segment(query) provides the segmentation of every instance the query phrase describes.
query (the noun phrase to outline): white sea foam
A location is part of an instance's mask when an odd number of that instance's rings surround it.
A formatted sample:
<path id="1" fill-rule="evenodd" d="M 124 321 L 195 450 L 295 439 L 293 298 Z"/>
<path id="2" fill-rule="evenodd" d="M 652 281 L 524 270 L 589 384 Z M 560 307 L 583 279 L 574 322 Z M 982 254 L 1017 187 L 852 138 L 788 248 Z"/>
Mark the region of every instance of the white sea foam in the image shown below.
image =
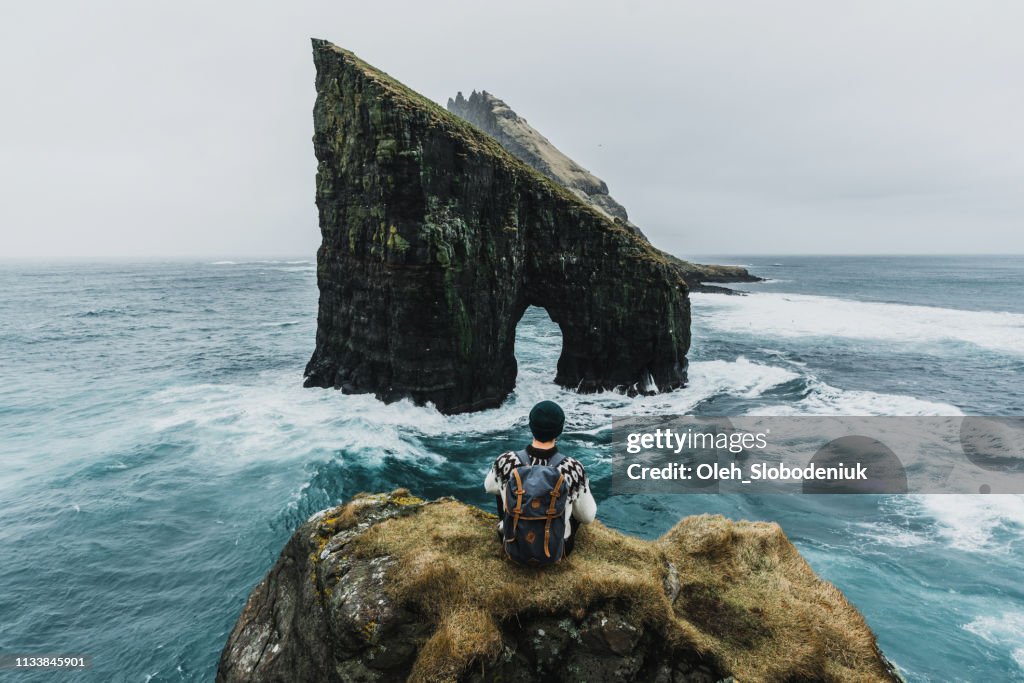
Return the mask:
<path id="1" fill-rule="evenodd" d="M 445 459 L 420 443 L 421 439 L 436 439 L 458 434 L 461 439 L 526 427 L 528 409 L 539 400 L 555 399 L 567 413 L 566 432 L 593 433 L 607 428 L 615 417 L 690 413 L 699 403 L 718 396 L 753 400 L 780 386 L 804 377 L 809 390 L 801 401 L 775 409 L 776 413 L 821 414 L 958 414 L 954 407 L 902 396 L 840 390 L 809 377 L 806 370 L 779 357 L 779 363 L 759 363 L 747 359 L 696 361 L 690 364 L 688 386 L 672 392 L 633 398 L 611 391 L 586 395 L 560 388 L 552 382 L 561 339 L 556 326 L 539 313 L 531 325 L 522 325 L 518 340 L 521 351 L 517 384 L 511 396 L 496 409 L 447 417 L 431 406 L 415 406 L 408 400 L 385 405 L 370 395 L 345 395 L 340 392 L 302 389 L 300 368 L 266 372 L 243 383 L 190 385 L 168 389 L 156 394 L 149 405 L 152 429 L 172 439 L 182 432 L 199 432 L 202 456 L 227 463 L 266 459 L 281 461 L 336 457 L 358 452 L 369 459 L 388 457 L 414 460 L 426 467 L 440 466 Z"/>
<path id="2" fill-rule="evenodd" d="M 954 342 L 970 344 L 995 351 L 1024 355 L 1024 314 L 988 311 L 972 311 L 933 307 L 856 301 L 823 296 L 775 293 L 753 293 L 742 297 L 694 293 L 692 297 L 698 324 L 714 331 L 780 338 L 840 338 L 881 341 L 896 344 L 915 344 L 917 349 L 930 344 Z"/>
<path id="3" fill-rule="evenodd" d="M 631 397 L 612 391 L 590 394 L 582 394 L 559 387 L 552 382 L 553 369 L 522 364 L 515 389 L 509 399 L 495 409 L 453 416 L 444 416 L 431 406 L 417 407 L 407 400 L 385 406 L 367 395 L 338 397 L 345 402 L 358 401 L 364 409 L 372 411 L 373 424 L 401 425 L 409 431 L 426 436 L 480 434 L 504 431 L 517 425 L 525 426 L 528 409 L 540 400 L 553 399 L 563 406 L 567 415 L 567 431 L 587 432 L 608 427 L 613 418 L 649 414 L 682 414 L 690 411 L 700 402 L 718 394 L 752 398 L 799 375 L 780 367 L 754 363 L 742 357 L 734 361 L 718 360 L 692 363 L 689 372 L 690 382 L 686 388 L 652 396 Z"/>
<path id="4" fill-rule="evenodd" d="M 266 327 L 289 327 L 301 324 L 305 321 L 299 320 L 288 320 L 290 321 L 273 322 L 263 323 L 259 326 Z"/>
<path id="5" fill-rule="evenodd" d="M 616 391 L 582 395 L 553 384 L 553 369 L 544 361 L 522 362 L 514 393 L 500 406 L 491 410 L 452 416 L 443 415 L 432 406 L 415 406 L 409 399 L 385 405 L 369 394 L 348 395 L 332 390 L 303 389 L 298 368 L 263 373 L 246 384 L 198 384 L 171 388 L 155 393 L 148 405 L 152 431 L 168 433 L 169 439 L 183 428 L 203 435 L 204 456 L 226 461 L 283 460 L 334 456 L 339 453 L 368 453 L 403 459 L 414 459 L 424 466 L 440 466 L 445 459 L 419 443 L 420 438 L 436 438 L 457 434 L 463 439 L 525 427 L 529 407 L 543 399 L 556 399 L 567 412 L 566 432 L 593 433 L 607 428 L 615 417 L 689 413 L 702 401 L 719 395 L 754 400 L 774 388 L 802 377 L 794 369 L 754 362 L 742 357 L 735 360 L 694 361 L 689 367 L 689 383 L 685 388 L 667 393 L 632 398 Z M 955 408 L 906 397 L 839 390 L 813 381 L 811 393 L 792 408 L 779 406 L 776 413 L 877 414 L 955 414 Z M 768 408 L 758 414 L 774 414 Z"/>
<path id="6" fill-rule="evenodd" d="M 1015 553 L 1024 542 L 1024 495 L 927 495 L 890 496 L 880 501 L 881 520 L 854 524 L 851 529 L 857 536 L 877 545 L 901 548 L 935 545 L 964 552 L 1003 555 Z"/>
<path id="7" fill-rule="evenodd" d="M 755 398 L 772 388 L 798 378 L 798 374 L 787 368 L 753 362 L 741 356 L 734 361 L 715 360 L 691 363 L 689 376 L 690 382 L 688 387 L 707 397 L 721 393 L 729 394 L 747 398 Z"/>
<path id="8" fill-rule="evenodd" d="M 419 439 L 458 434 L 461 438 L 525 427 L 528 408 L 541 399 L 554 398 L 567 410 L 567 432 L 607 429 L 613 417 L 643 414 L 682 414 L 707 398 L 718 395 L 752 398 L 799 375 L 784 368 L 740 360 L 695 362 L 690 367 L 690 385 L 678 391 L 633 399 L 620 393 L 580 394 L 560 388 L 552 382 L 551 372 L 529 364 L 522 368 L 515 391 L 500 407 L 490 410 L 446 417 L 431 406 L 416 406 L 407 400 L 385 405 L 369 394 L 347 395 L 331 390 L 302 389 L 297 370 L 260 374 L 252 384 L 197 384 L 158 391 L 142 409 L 150 414 L 149 430 L 167 433 L 170 439 L 182 429 L 203 435 L 204 457 L 238 462 L 308 458 L 310 453 L 322 453 L 323 457 L 342 452 L 368 452 L 402 459 L 415 458 L 420 465 L 441 465 L 445 459 L 419 444 Z"/>
<path id="9" fill-rule="evenodd" d="M 807 381 L 810 392 L 798 402 L 782 405 L 760 407 L 750 413 L 754 415 L 822 415 L 845 416 L 958 416 L 963 414 L 960 409 L 950 404 L 925 400 L 911 396 L 858 390 L 845 390 L 834 387 L 809 376 Z"/>
<path id="10" fill-rule="evenodd" d="M 971 552 L 985 550 L 989 551 L 1010 552 L 1024 541 L 1024 495 L 934 495 L 914 497 L 915 501 L 926 515 L 935 520 L 937 533 L 950 547 Z"/>
<path id="11" fill-rule="evenodd" d="M 1024 669 L 1024 628 L 1024 612 L 1015 612 L 1005 612 L 997 616 L 980 616 L 963 626 L 965 630 L 978 636 L 989 643 L 1010 648 L 1011 655 L 1019 667 Z"/>
<path id="12" fill-rule="evenodd" d="M 272 266 L 267 269 L 276 272 L 280 272 L 297 273 L 301 272 L 310 273 L 315 273 L 317 269 L 315 266 L 309 265 L 305 265 L 301 266 Z M 265 272 L 264 270 L 259 272 Z"/>
<path id="13" fill-rule="evenodd" d="M 203 435 L 202 444 L 216 444 L 215 458 L 240 461 L 267 460 L 286 460 L 319 452 L 325 455 L 340 452 L 373 452 L 382 457 L 415 458 L 422 464 L 443 463 L 443 457 L 428 452 L 404 436 L 418 420 L 430 421 L 432 411 L 414 407 L 408 401 L 385 406 L 369 395 L 346 396 L 338 392 L 303 389 L 296 373 L 260 375 L 262 381 L 251 385 L 225 384 L 200 384 L 173 388 L 157 393 L 153 399 L 151 428 L 157 432 L 173 432 L 184 426 Z"/>
<path id="14" fill-rule="evenodd" d="M 863 522 L 854 525 L 853 530 L 856 535 L 872 543 L 889 547 L 908 548 L 926 545 L 932 542 L 926 534 L 889 522 Z"/>

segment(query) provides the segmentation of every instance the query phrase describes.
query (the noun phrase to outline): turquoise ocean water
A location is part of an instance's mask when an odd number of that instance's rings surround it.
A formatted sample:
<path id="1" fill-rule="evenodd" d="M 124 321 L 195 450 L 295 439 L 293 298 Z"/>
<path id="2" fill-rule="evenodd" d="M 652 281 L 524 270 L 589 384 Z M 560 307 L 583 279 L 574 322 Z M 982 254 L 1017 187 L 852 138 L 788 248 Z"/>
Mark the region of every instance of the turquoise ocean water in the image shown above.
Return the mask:
<path id="1" fill-rule="evenodd" d="M 212 681 L 220 651 L 249 591 L 270 567 L 290 533 L 311 513 L 363 491 L 407 486 L 423 497 L 450 495 L 484 506 L 492 504 L 480 485 L 491 458 L 526 439 L 525 412 L 537 399 L 555 398 L 569 415 L 563 448 L 585 463 L 595 483 L 600 517 L 611 527 L 649 538 L 662 534 L 683 515 L 704 512 L 779 522 L 818 573 L 841 588 L 877 631 L 882 647 L 912 681 L 1024 681 L 1024 496 L 608 496 L 611 418 L 634 413 L 732 415 L 751 413 L 888 415 L 1024 415 L 1024 257 L 925 258 L 753 257 L 725 256 L 706 261 L 743 264 L 771 281 L 742 287 L 750 296 L 695 295 L 689 387 L 669 394 L 633 400 L 613 393 L 580 396 L 551 385 L 561 338 L 542 310 L 530 309 L 517 330 L 517 392 L 499 409 L 451 418 L 405 402 L 384 406 L 370 397 L 301 388 L 302 369 L 313 348 L 317 294 L 314 263 L 305 260 L 150 264 L 0 265 L 0 653 L 89 654 L 95 666 L 79 675 L 0 671 L 0 680 Z"/>

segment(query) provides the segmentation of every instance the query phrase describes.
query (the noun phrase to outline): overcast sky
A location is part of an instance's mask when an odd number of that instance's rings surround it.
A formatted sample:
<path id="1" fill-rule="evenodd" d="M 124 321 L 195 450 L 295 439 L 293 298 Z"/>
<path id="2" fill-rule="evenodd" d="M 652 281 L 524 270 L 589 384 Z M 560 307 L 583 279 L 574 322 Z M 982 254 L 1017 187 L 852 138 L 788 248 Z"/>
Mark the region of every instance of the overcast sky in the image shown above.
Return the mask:
<path id="1" fill-rule="evenodd" d="M 0 22 L 0 186 L 0 258 L 192 258 L 314 255 L 319 238 L 315 208 L 311 110 L 314 98 L 310 36 L 330 39 L 442 104 L 458 90 L 486 89 L 502 98 L 561 149 L 603 179 L 655 244 L 683 256 L 713 253 L 1024 253 L 1024 3 L 979 1 L 737 2 L 404 2 L 331 0 L 327 2 L 6 2 Z"/>

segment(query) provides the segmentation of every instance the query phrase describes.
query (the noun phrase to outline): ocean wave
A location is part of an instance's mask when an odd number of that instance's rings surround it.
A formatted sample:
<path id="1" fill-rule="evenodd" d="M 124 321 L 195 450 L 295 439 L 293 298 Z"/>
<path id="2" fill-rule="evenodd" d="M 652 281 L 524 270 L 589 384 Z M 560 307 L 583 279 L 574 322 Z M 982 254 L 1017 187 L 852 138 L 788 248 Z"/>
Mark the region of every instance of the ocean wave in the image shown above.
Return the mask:
<path id="1" fill-rule="evenodd" d="M 631 398 L 617 391 L 583 395 L 554 385 L 551 374 L 534 365 L 522 368 L 514 392 L 499 408 L 449 417 L 430 406 L 416 406 L 408 399 L 385 405 L 369 394 L 346 394 L 332 390 L 303 389 L 299 369 L 261 374 L 253 384 L 199 384 L 162 389 L 152 397 L 150 426 L 154 432 L 203 434 L 202 443 L 218 443 L 228 458 L 254 459 L 283 457 L 288 453 L 374 452 L 398 457 L 437 458 L 418 444 L 417 439 L 457 434 L 462 438 L 507 431 L 510 427 L 525 426 L 529 407 L 543 399 L 555 399 L 567 411 L 567 432 L 607 428 L 614 417 L 644 414 L 682 414 L 716 394 L 752 398 L 799 376 L 785 368 L 760 364 L 742 358 L 732 362 L 719 360 L 691 363 L 689 386 L 670 393 Z"/>
<path id="2" fill-rule="evenodd" d="M 74 314 L 74 317 L 83 318 L 106 317 L 135 316 L 139 314 L 125 308 L 111 307 L 113 308 L 101 308 L 91 309 Z"/>
<path id="3" fill-rule="evenodd" d="M 1024 631 L 1024 612 L 1005 612 L 997 616 L 982 615 L 963 626 L 963 629 L 981 638 L 987 642 L 998 646 L 1010 648 L 1012 657 L 1018 666 L 1024 670 L 1024 643 L 1021 636 Z"/>
<path id="4" fill-rule="evenodd" d="M 725 395 L 743 398 L 756 398 L 771 389 L 797 378 L 797 374 L 785 368 L 757 363 L 741 357 L 734 361 L 717 360 L 692 362 L 689 368 L 689 381 L 686 387 L 670 392 L 648 396 L 631 397 L 616 391 L 582 394 L 559 387 L 552 382 L 552 373 L 535 367 L 521 367 L 515 391 L 502 406 L 492 411 L 451 417 L 449 427 L 474 432 L 488 432 L 506 430 L 510 425 L 525 424 L 526 414 L 531 406 L 540 400 L 551 399 L 561 404 L 567 415 L 567 431 L 582 431 L 609 425 L 614 418 L 641 415 L 686 414 L 708 398 Z"/>
<path id="5" fill-rule="evenodd" d="M 784 338 L 841 338 L 882 341 L 898 344 L 915 344 L 917 349 L 924 345 L 946 342 L 963 343 L 1000 352 L 1024 355 L 1024 314 L 992 311 L 977 311 L 887 303 L 865 302 L 822 296 L 775 293 L 752 293 L 744 298 L 695 293 L 693 297 L 695 317 L 700 325 L 712 331 Z"/>
<path id="6" fill-rule="evenodd" d="M 693 362 L 690 367 L 690 382 L 687 388 L 707 397 L 717 394 L 727 394 L 747 398 L 756 398 L 773 388 L 798 378 L 800 374 L 783 367 L 753 362 L 740 355 L 735 361 L 716 360 Z"/>
<path id="7" fill-rule="evenodd" d="M 919 494 L 882 498 L 879 503 L 879 516 L 877 520 L 852 524 L 851 532 L 866 543 L 887 548 L 911 548 L 933 546 L 974 554 L 1003 555 L 1014 554 L 1024 541 L 1024 495 L 959 495 Z"/>
<path id="8" fill-rule="evenodd" d="M 927 545 L 933 541 L 925 534 L 906 526 L 889 522 L 863 522 L 855 524 L 852 530 L 856 536 L 876 545 L 898 548 L 912 548 Z"/>
<path id="9" fill-rule="evenodd" d="M 970 552 L 985 551 L 1009 552 L 1024 540 L 1024 495 L 990 495 L 984 496 L 936 495 L 914 497 L 910 501 L 919 505 L 922 513 L 935 521 L 937 534 L 950 547 Z"/>
<path id="10" fill-rule="evenodd" d="M 219 451 L 212 457 L 240 461 L 327 457 L 341 453 L 415 460 L 426 465 L 440 464 L 444 460 L 419 442 L 457 434 L 461 440 L 526 428 L 528 409 L 542 399 L 559 401 L 567 415 L 566 433 L 588 435 L 607 429 L 614 418 L 641 415 L 685 414 L 715 396 L 754 400 L 789 384 L 809 386 L 807 396 L 793 405 L 766 407 L 755 414 L 958 414 L 954 407 L 907 397 L 839 390 L 788 367 L 756 362 L 748 359 L 696 361 L 689 366 L 689 385 L 676 391 L 650 396 L 631 397 L 612 391 L 584 395 L 553 384 L 554 356 L 539 352 L 532 361 L 521 361 L 515 390 L 501 406 L 490 410 L 451 416 L 443 415 L 432 406 L 416 406 L 408 399 L 385 405 L 370 394 L 344 394 L 339 391 L 302 388 L 300 368 L 264 372 L 245 384 L 198 384 L 165 389 L 152 396 L 150 428 L 168 439 L 189 433 L 202 445 L 216 444 Z M 553 352 L 561 342 L 557 337 L 545 342 Z"/>
<path id="11" fill-rule="evenodd" d="M 298 373 L 263 375 L 266 381 L 250 385 L 228 384 L 200 384 L 170 388 L 158 393 L 152 398 L 150 428 L 165 438 L 176 438 L 189 435 L 201 445 L 216 451 L 205 455 L 228 462 L 283 461 L 319 454 L 326 456 L 340 453 L 375 453 L 381 456 L 422 458 L 429 455 L 406 438 L 408 421 L 403 424 L 399 415 L 404 414 L 406 420 L 430 416 L 411 416 L 408 411 L 417 409 L 407 402 L 385 406 L 370 395 L 347 396 L 335 391 L 317 391 L 303 388 Z M 380 419 L 389 414 L 393 419 Z"/>
<path id="12" fill-rule="evenodd" d="M 964 413 L 958 408 L 950 404 L 922 399 L 907 395 L 891 394 L 860 390 L 842 390 L 817 379 L 812 375 L 807 375 L 805 379 L 807 390 L 806 396 L 797 402 L 780 405 L 760 407 L 749 414 L 761 416 L 812 415 L 852 416 L 958 416 Z"/>
<path id="13" fill-rule="evenodd" d="M 281 265 L 283 266 L 273 266 L 267 269 L 276 272 L 304 272 L 315 273 L 317 270 L 316 266 L 312 265 L 291 265 L 287 266 Z"/>
<path id="14" fill-rule="evenodd" d="M 298 320 L 290 320 L 288 321 L 261 323 L 261 327 L 290 327 L 301 324 L 306 321 Z"/>

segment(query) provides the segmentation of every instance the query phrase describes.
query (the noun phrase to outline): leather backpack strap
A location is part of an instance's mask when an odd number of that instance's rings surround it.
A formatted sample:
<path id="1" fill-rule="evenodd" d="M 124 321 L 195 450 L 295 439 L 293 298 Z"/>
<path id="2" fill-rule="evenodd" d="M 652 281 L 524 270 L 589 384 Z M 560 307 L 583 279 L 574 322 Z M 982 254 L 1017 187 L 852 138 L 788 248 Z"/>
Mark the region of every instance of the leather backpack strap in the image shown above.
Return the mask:
<path id="1" fill-rule="evenodd" d="M 549 516 L 545 524 L 544 541 L 544 553 L 547 558 L 551 557 L 549 546 L 550 538 L 550 532 L 552 521 Z"/>
<path id="2" fill-rule="evenodd" d="M 560 495 L 560 489 L 564 480 L 564 474 L 560 474 L 558 479 L 550 495 L 550 503 L 547 512 L 547 516 L 550 517 L 555 516 L 555 510 L 558 498 Z"/>
<path id="3" fill-rule="evenodd" d="M 549 547 L 550 539 L 550 533 L 553 520 L 555 516 L 555 509 L 559 495 L 559 491 L 564 480 L 564 474 L 560 473 L 557 481 L 550 495 L 550 502 L 547 510 L 546 517 L 544 541 L 544 552 L 546 557 L 551 558 Z"/>
<path id="4" fill-rule="evenodd" d="M 517 469 L 513 469 L 512 473 L 515 479 L 517 487 L 514 492 L 517 496 L 516 506 L 513 510 L 513 525 L 512 532 L 514 537 L 517 530 L 518 522 L 522 512 L 522 501 L 525 491 L 523 487 L 522 481 Z"/>

